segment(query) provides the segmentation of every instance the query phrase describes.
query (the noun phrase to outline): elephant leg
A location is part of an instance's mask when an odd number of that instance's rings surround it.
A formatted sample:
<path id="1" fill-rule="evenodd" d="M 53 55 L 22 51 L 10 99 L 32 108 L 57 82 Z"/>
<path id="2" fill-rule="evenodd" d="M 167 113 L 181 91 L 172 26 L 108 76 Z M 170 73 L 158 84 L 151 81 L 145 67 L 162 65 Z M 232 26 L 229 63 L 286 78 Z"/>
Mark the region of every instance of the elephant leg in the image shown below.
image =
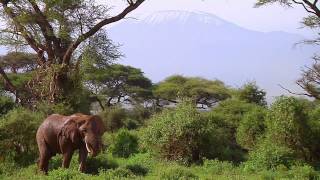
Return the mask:
<path id="1" fill-rule="evenodd" d="M 41 171 L 47 174 L 48 171 L 49 161 L 51 157 L 50 151 L 48 149 L 44 143 L 40 143 L 38 147 L 39 147 L 40 156 L 38 162 L 38 167 L 40 170 Z"/>
<path id="2" fill-rule="evenodd" d="M 73 153 L 73 151 L 69 150 L 71 151 L 68 151 L 64 153 L 63 154 L 63 162 L 62 167 L 65 168 L 69 168 L 70 163 Z"/>
<path id="3" fill-rule="evenodd" d="M 83 172 L 83 174 L 86 170 L 86 163 L 87 155 L 87 151 L 85 147 L 83 147 L 79 149 L 79 163 L 80 163 L 79 167 L 79 171 Z"/>
<path id="4" fill-rule="evenodd" d="M 39 169 L 46 174 L 48 173 L 48 169 L 50 157 L 49 155 L 43 155 L 45 156 L 40 156 L 40 159 L 38 165 Z"/>

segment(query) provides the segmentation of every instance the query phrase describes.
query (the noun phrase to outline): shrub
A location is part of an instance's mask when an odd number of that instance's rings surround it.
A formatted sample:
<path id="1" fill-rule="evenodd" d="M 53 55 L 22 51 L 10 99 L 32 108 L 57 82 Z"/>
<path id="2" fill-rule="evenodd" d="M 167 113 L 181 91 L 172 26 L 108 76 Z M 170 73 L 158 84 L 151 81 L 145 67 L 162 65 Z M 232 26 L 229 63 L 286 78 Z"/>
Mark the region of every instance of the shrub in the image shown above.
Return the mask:
<path id="1" fill-rule="evenodd" d="M 205 160 L 203 164 L 203 167 L 207 170 L 212 174 L 219 175 L 225 173 L 230 174 L 235 168 L 233 164 L 229 162 L 224 161 L 220 161 L 216 159 L 217 160 Z"/>
<path id="2" fill-rule="evenodd" d="M 58 169 L 54 169 L 56 170 L 49 171 L 48 175 L 48 179 L 51 180 L 74 180 L 89 179 L 87 175 L 79 173 L 77 170 L 69 169 L 60 168 Z"/>
<path id="3" fill-rule="evenodd" d="M 66 103 L 48 104 L 50 103 L 45 102 L 41 102 L 36 105 L 36 110 L 43 113 L 47 116 L 53 114 L 71 115 L 72 114 L 75 112 L 73 108 L 72 108 L 70 104 Z"/>
<path id="4" fill-rule="evenodd" d="M 276 145 L 283 146 L 288 148 L 292 150 L 295 154 L 297 159 L 306 160 L 306 157 L 310 157 L 309 150 L 307 144 L 311 141 L 310 134 L 310 128 L 308 125 L 308 117 L 306 113 L 305 107 L 305 103 L 293 97 L 281 97 L 274 103 L 273 103 L 266 119 L 266 135 L 267 141 L 272 142 Z"/>
<path id="5" fill-rule="evenodd" d="M 255 82 L 250 82 L 246 84 L 240 89 L 239 90 L 237 94 L 238 98 L 243 101 L 249 103 L 254 103 L 261 106 L 265 106 L 267 105 L 266 98 L 266 92 L 258 87 Z"/>
<path id="6" fill-rule="evenodd" d="M 246 113 L 242 119 L 238 128 L 237 129 L 236 137 L 237 143 L 247 150 L 252 150 L 255 146 L 260 136 L 261 137 L 264 133 L 264 131 L 265 127 L 264 122 L 267 111 L 265 108 L 259 107 L 257 107 Z"/>
<path id="7" fill-rule="evenodd" d="M 12 98 L 5 96 L 0 95 L 0 116 L 4 115 L 14 108 L 15 107 L 15 103 Z"/>
<path id="8" fill-rule="evenodd" d="M 258 144 L 254 151 L 249 152 L 249 159 L 245 164 L 245 170 L 247 171 L 264 170 L 262 169 L 270 170 L 268 169 L 275 170 L 276 170 L 278 166 L 283 165 L 286 167 L 289 167 L 295 162 L 294 151 L 288 147 L 276 144 L 271 140 L 265 139 Z"/>
<path id="9" fill-rule="evenodd" d="M 111 143 L 109 149 L 112 154 L 116 156 L 121 157 L 127 158 L 131 155 L 138 152 L 138 138 L 129 131 L 125 129 L 121 129 L 116 133 L 114 138 Z"/>
<path id="10" fill-rule="evenodd" d="M 145 176 L 148 172 L 149 171 L 148 168 L 145 167 L 139 164 L 129 164 L 128 166 L 127 164 L 125 168 L 128 169 L 136 175 L 139 176 Z"/>
<path id="11" fill-rule="evenodd" d="M 100 117 L 101 116 L 103 120 L 107 131 L 112 132 L 114 132 L 119 129 L 124 127 L 125 125 L 125 121 L 127 117 L 126 112 L 125 110 L 119 107 L 112 107 L 110 108 L 109 108 L 100 113 Z"/>
<path id="12" fill-rule="evenodd" d="M 215 134 L 222 134 L 223 136 L 218 138 L 222 140 L 223 146 L 219 148 L 220 155 L 216 156 L 220 160 L 228 161 L 232 161 L 236 163 L 243 161 L 246 157 L 246 152 L 243 147 L 242 147 L 237 143 L 236 139 L 237 130 L 241 124 L 246 125 L 246 122 L 242 123 L 243 119 L 245 118 L 246 114 L 253 111 L 258 108 L 263 108 L 257 105 L 244 102 L 237 99 L 229 99 L 222 102 L 216 107 L 206 115 L 206 118 L 214 122 L 216 130 L 220 129 L 220 133 Z M 243 129 L 252 127 L 244 127 L 240 127 Z M 213 146 L 212 149 L 216 149 L 216 146 Z M 244 139 L 245 137 L 240 137 Z"/>
<path id="13" fill-rule="evenodd" d="M 180 179 L 187 180 L 192 180 L 199 179 L 199 177 L 194 174 L 189 170 L 185 168 L 179 167 L 170 167 L 170 168 L 161 173 L 160 179 L 167 180 L 182 180 Z"/>
<path id="14" fill-rule="evenodd" d="M 115 170 L 102 171 L 100 172 L 99 177 L 103 177 L 102 178 L 107 180 L 120 179 L 130 178 L 131 179 L 135 177 L 134 173 L 132 172 L 128 169 L 120 167 L 121 168 L 113 169 Z"/>
<path id="15" fill-rule="evenodd" d="M 0 149 L 0 158 L 4 158 L 8 159 L 13 158 L 13 160 L 21 165 L 26 165 L 30 163 L 34 163 L 35 158 L 37 155 L 37 144 L 35 138 L 36 131 L 42 121 L 44 117 L 42 113 L 33 112 L 29 110 L 22 108 L 18 108 L 11 111 L 0 119 L 0 142 L 1 140 Z"/>
<path id="16" fill-rule="evenodd" d="M 92 174 L 98 174 L 99 171 L 104 170 L 115 169 L 119 166 L 118 163 L 113 160 L 113 158 L 104 153 L 102 153 L 97 156 L 98 157 L 92 158 L 89 157 L 87 160 L 87 167 L 86 172 Z M 79 164 L 77 163 L 76 163 L 77 165 Z"/>
<path id="17" fill-rule="evenodd" d="M 176 110 L 166 110 L 158 115 L 154 116 L 151 120 L 149 125 L 141 132 L 143 146 L 152 151 L 169 160 L 173 160 L 185 163 L 195 162 L 200 160 L 204 157 L 211 158 L 218 154 L 215 150 L 223 140 L 221 130 L 209 119 L 201 115 L 191 103 L 185 102 L 177 106 Z"/>
<path id="18" fill-rule="evenodd" d="M 308 165 L 303 165 L 305 166 L 293 166 L 289 172 L 291 176 L 295 179 L 318 179 L 320 178 L 319 173 L 314 170 L 314 168 Z"/>
<path id="19" fill-rule="evenodd" d="M 215 108 L 210 112 L 211 116 L 215 116 L 224 121 L 224 126 L 225 126 L 235 132 L 244 116 L 247 112 L 249 112 L 257 107 L 257 105 L 253 104 L 247 103 L 243 101 L 235 99 L 228 99 L 224 101 L 223 101 Z"/>

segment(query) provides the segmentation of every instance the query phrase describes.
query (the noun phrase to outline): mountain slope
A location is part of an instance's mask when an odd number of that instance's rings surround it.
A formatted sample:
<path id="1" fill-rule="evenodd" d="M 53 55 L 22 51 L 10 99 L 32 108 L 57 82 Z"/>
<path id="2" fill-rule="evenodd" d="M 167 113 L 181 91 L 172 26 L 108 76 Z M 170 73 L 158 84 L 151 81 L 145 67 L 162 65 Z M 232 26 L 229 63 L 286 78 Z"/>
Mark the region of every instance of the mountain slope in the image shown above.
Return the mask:
<path id="1" fill-rule="evenodd" d="M 125 20 L 109 29 L 109 36 L 115 41 L 123 45 L 121 49 L 126 55 L 123 62 L 140 68 L 153 80 L 157 82 L 172 74 L 180 74 L 190 76 L 201 76 L 212 79 L 217 78 L 224 81 L 233 86 L 238 86 L 248 81 L 255 80 L 260 86 L 268 91 L 269 95 L 269 99 L 273 96 L 277 96 L 285 92 L 277 85 L 280 84 L 294 90 L 298 90 L 293 82 L 299 77 L 301 67 L 311 62 L 310 57 L 316 49 L 305 45 L 294 46 L 294 44 L 302 40 L 302 36 L 283 32 L 274 32 L 266 33 L 253 31 L 243 28 L 210 14 L 198 12 L 170 11 L 162 11 L 147 16 L 138 20 L 134 19 Z"/>

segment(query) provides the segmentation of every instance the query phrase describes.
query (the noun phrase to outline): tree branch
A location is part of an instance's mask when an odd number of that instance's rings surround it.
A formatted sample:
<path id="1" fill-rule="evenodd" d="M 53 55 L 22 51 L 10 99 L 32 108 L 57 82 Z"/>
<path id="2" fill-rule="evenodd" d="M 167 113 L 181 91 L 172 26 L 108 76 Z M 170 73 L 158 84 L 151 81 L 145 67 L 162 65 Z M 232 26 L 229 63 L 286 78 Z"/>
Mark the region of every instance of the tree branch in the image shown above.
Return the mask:
<path id="1" fill-rule="evenodd" d="M 131 0 L 127 0 L 129 6 L 126 7 L 122 12 L 115 16 L 110 18 L 105 19 L 96 24 L 94 27 L 85 33 L 79 36 L 78 39 L 69 46 L 63 58 L 63 64 L 69 64 L 69 62 L 73 53 L 81 43 L 93 35 L 106 25 L 116 22 L 124 18 L 127 14 L 131 12 L 140 6 L 145 0 L 137 0 L 135 3 Z"/>
<path id="2" fill-rule="evenodd" d="M 0 73 L 3 78 L 5 82 L 5 86 L 6 90 L 7 90 L 16 95 L 17 95 L 17 91 L 16 88 L 12 83 L 5 72 L 1 66 L 0 68 Z"/>
<path id="3" fill-rule="evenodd" d="M 279 84 L 277 85 L 281 87 L 279 88 L 281 88 L 285 90 L 289 93 L 294 95 L 303 96 L 314 97 L 312 95 L 305 93 L 297 93 L 293 92 L 290 90 L 286 88 Z M 301 87 L 299 84 L 298 85 Z"/>
<path id="4" fill-rule="evenodd" d="M 8 7 L 5 7 L 5 13 L 12 19 L 14 24 L 19 32 L 21 32 L 22 37 L 24 38 L 35 52 L 37 52 L 42 49 L 45 49 L 45 47 L 38 43 L 34 40 L 36 38 L 31 37 L 29 32 L 16 20 L 16 15 L 14 14 L 12 9 Z"/>

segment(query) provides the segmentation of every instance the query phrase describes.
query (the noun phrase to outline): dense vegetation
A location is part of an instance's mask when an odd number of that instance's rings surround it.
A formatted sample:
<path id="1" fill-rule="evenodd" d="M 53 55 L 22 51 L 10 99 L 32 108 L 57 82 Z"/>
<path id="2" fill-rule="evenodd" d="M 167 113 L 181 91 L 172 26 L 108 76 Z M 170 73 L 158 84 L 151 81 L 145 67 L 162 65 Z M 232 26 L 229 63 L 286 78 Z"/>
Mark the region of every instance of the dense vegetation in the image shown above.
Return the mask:
<path id="1" fill-rule="evenodd" d="M 160 108 L 135 106 L 129 109 L 119 105 L 110 106 L 100 113 L 108 129 L 103 138 L 105 146 L 103 152 L 96 157 L 88 160 L 88 167 L 87 174 L 78 173 L 77 157 L 73 157 L 71 169 L 61 169 L 61 156 L 56 156 L 50 163 L 49 175 L 45 176 L 38 172 L 36 167 L 37 151 L 34 135 L 37 128 L 50 109 L 51 111 L 66 114 L 72 113 L 72 109 L 68 112 L 63 105 L 56 105 L 35 109 L 14 106 L 11 99 L 2 94 L 1 106 L 6 107 L 6 111 L 2 113 L 0 123 L 0 132 L 1 148 L 0 178 L 9 179 L 137 179 L 145 178 L 150 179 L 256 179 L 315 179 L 320 178 L 320 174 L 317 170 L 319 166 L 319 155 L 320 145 L 318 141 L 320 132 L 319 115 L 320 104 L 316 101 L 282 96 L 269 106 L 265 105 L 265 92 L 252 83 L 248 83 L 239 89 L 228 87 L 229 98 L 221 101 L 210 109 L 203 110 L 201 106 L 197 106 L 192 98 L 184 98 L 176 107 L 166 106 Z"/>

